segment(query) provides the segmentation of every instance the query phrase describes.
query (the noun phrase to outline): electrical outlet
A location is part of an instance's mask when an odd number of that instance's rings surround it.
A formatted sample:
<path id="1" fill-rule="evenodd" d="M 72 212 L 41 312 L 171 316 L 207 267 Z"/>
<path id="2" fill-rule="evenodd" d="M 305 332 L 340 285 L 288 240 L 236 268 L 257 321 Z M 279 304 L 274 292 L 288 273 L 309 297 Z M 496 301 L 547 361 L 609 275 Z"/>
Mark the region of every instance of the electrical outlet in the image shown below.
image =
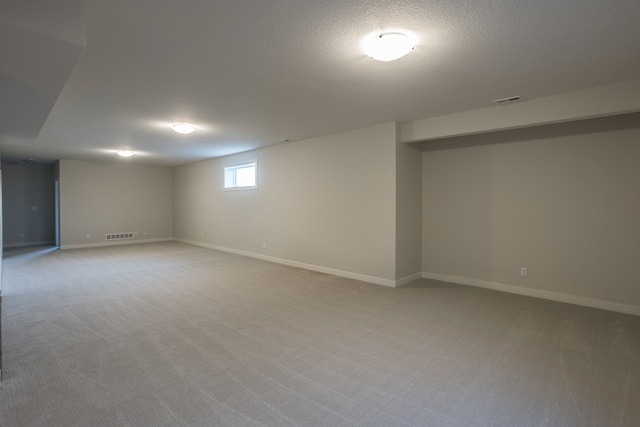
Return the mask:
<path id="1" fill-rule="evenodd" d="M 89 239 L 91 238 L 91 234 L 86 234 L 86 238 Z"/>
<path id="2" fill-rule="evenodd" d="M 525 267 L 521 267 L 520 271 L 520 275 L 523 276 L 527 276 L 527 268 Z"/>
<path id="3" fill-rule="evenodd" d="M 143 235 L 146 235 L 147 233 L 147 232 L 145 229 L 143 232 Z"/>
<path id="4" fill-rule="evenodd" d="M 263 242 L 262 244 L 262 248 L 265 249 L 266 247 L 266 242 Z"/>
<path id="5" fill-rule="evenodd" d="M 205 237 L 205 233 L 201 233 L 201 237 L 204 238 Z"/>
<path id="6" fill-rule="evenodd" d="M 20 233 L 20 238 L 24 238 L 24 233 Z"/>

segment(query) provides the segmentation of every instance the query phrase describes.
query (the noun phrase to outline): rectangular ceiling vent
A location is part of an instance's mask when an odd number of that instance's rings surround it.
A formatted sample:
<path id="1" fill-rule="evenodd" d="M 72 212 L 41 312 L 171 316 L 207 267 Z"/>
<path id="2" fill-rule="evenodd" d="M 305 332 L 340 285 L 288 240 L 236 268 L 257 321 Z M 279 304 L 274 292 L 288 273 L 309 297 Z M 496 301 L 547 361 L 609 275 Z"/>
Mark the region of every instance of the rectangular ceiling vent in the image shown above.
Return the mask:
<path id="1" fill-rule="evenodd" d="M 504 98 L 492 101 L 496 104 L 499 105 L 503 105 L 520 101 L 522 97 L 518 96 L 512 96 L 510 97 Z"/>
<path id="2" fill-rule="evenodd" d="M 105 235 L 105 240 L 109 240 L 109 241 L 113 240 L 132 239 L 134 238 L 134 233 L 132 232 L 125 232 L 123 233 L 110 233 Z"/>

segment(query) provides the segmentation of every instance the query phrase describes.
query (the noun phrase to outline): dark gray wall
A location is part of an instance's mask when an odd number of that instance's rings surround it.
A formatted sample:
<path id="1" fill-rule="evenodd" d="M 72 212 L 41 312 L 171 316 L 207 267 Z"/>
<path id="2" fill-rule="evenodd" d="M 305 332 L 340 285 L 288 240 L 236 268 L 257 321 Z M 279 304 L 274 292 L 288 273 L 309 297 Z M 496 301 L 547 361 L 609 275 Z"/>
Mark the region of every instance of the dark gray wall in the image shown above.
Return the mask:
<path id="1" fill-rule="evenodd" d="M 54 166 L 38 164 L 20 164 L 2 163 L 2 170 L 3 176 L 2 185 L 3 241 L 3 247 L 26 246 L 44 244 L 53 244 L 55 240 L 55 205 L 54 182 Z"/>

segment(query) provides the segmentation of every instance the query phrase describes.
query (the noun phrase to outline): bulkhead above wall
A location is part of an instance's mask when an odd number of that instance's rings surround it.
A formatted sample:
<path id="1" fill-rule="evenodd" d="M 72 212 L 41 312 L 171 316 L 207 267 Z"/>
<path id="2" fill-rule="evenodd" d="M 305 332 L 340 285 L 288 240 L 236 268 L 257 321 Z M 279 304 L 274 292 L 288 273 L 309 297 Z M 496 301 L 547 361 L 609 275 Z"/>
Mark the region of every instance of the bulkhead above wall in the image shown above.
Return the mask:
<path id="1" fill-rule="evenodd" d="M 39 133 L 85 47 L 84 0 L 63 0 L 52 2 L 45 0 L 21 0 L 0 2 L 0 39 L 12 42 L 0 44 L 0 91 L 3 95 L 0 99 L 0 143 L 25 145 L 33 142 Z"/>

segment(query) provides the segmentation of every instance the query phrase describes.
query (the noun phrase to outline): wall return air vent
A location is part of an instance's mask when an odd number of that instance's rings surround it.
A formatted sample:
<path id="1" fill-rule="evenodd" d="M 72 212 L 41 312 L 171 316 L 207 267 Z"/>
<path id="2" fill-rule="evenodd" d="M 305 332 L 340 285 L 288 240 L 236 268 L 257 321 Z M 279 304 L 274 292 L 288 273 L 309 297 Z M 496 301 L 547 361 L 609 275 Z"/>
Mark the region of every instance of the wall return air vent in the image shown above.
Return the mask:
<path id="1" fill-rule="evenodd" d="M 521 97 L 519 96 L 513 96 L 509 97 L 495 100 L 493 102 L 498 105 L 503 105 L 512 103 L 516 102 L 521 101 Z"/>
<path id="2" fill-rule="evenodd" d="M 134 233 L 132 232 L 126 232 L 122 233 L 110 233 L 105 235 L 105 240 L 111 241 L 112 240 L 133 239 L 134 237 Z"/>

